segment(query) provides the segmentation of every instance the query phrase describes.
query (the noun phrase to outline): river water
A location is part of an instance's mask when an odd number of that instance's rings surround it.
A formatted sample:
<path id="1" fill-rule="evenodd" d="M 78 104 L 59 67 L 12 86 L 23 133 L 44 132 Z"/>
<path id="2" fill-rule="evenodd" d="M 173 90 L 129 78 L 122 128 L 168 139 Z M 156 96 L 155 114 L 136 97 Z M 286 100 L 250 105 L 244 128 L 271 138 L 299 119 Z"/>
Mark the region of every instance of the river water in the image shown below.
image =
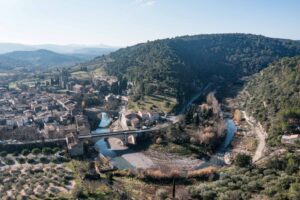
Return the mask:
<path id="1" fill-rule="evenodd" d="M 96 150 L 106 157 L 109 157 L 111 162 L 111 164 L 120 169 L 127 169 L 134 168 L 127 160 L 122 157 L 121 156 L 126 153 L 130 153 L 133 152 L 133 151 L 129 149 L 123 150 L 111 150 L 106 140 L 103 139 L 96 142 L 95 147 Z M 92 133 L 95 134 L 101 134 L 105 133 L 110 132 L 109 125 L 111 124 L 112 120 L 108 115 L 107 113 L 103 112 L 101 114 L 101 120 L 99 124 L 97 129 Z"/>
<path id="2" fill-rule="evenodd" d="M 98 134 L 110 132 L 109 125 L 111 124 L 112 120 L 108 115 L 107 113 L 103 112 L 101 114 L 101 120 L 99 124 L 97 129 L 92 133 L 94 134 Z"/>
<path id="3" fill-rule="evenodd" d="M 224 161 L 224 156 L 225 154 L 228 150 L 230 144 L 234 137 L 234 135 L 236 131 L 236 127 L 232 119 L 226 119 L 227 130 L 226 135 L 224 140 L 218 149 L 216 154 L 211 157 L 211 158 L 196 168 L 198 169 L 203 168 L 209 166 L 221 166 L 225 164 Z M 101 140 L 100 140 L 95 144 L 95 148 L 103 155 L 110 158 L 111 160 L 112 165 L 120 169 L 126 169 L 135 168 L 126 160 L 121 156 L 127 153 L 134 153 L 134 151 L 130 149 L 122 150 L 111 150 L 107 142 L 103 139 Z M 110 131 L 111 130 L 107 127 L 110 125 L 112 119 L 105 113 L 102 113 L 102 118 L 98 129 L 97 129 L 92 133 L 101 134 L 106 133 Z"/>

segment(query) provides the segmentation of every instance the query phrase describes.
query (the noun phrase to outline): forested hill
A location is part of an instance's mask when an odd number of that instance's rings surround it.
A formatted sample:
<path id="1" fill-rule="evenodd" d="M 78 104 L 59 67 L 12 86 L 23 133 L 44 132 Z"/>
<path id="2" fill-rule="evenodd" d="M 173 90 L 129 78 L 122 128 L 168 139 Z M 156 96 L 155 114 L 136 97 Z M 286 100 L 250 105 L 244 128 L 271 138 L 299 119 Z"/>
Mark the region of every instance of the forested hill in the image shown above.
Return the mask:
<path id="1" fill-rule="evenodd" d="M 279 143 L 280 139 L 283 134 L 300 134 L 300 61 L 300 57 L 294 57 L 292 58 L 284 58 L 277 62 L 273 63 L 268 67 L 252 77 L 246 85 L 244 90 L 245 96 L 245 107 L 248 112 L 261 122 L 267 128 L 269 135 L 269 141 L 271 145 L 275 145 Z"/>
<path id="2" fill-rule="evenodd" d="M 50 51 L 41 49 L 42 50 L 30 51 L 16 51 L 4 54 L 3 55 L 4 57 L 12 59 L 20 61 L 18 62 L 31 63 L 27 66 L 36 67 L 47 67 L 58 66 L 56 67 L 62 66 L 66 66 L 73 65 L 80 62 L 85 61 L 73 55 L 61 54 Z"/>
<path id="3" fill-rule="evenodd" d="M 213 34 L 207 35 L 186 36 L 149 42 L 121 49 L 106 56 L 99 57 L 90 62 L 84 64 L 88 66 L 102 67 L 110 74 L 125 77 L 136 85 L 133 91 L 134 95 L 138 95 L 158 93 L 174 96 L 178 98 L 191 94 L 203 83 L 211 81 L 223 81 L 234 80 L 244 75 L 250 75 L 260 70 L 265 67 L 270 63 L 282 57 L 300 55 L 300 43 L 296 41 L 279 39 L 268 38 L 263 36 L 246 34 Z"/>

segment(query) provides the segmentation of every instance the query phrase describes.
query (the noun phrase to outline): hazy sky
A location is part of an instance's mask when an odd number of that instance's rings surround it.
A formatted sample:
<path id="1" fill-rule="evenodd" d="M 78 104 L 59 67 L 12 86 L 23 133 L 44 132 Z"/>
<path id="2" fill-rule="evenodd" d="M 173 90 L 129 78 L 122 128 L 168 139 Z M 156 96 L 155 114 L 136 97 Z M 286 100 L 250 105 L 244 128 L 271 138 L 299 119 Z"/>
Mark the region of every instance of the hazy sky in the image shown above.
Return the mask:
<path id="1" fill-rule="evenodd" d="M 184 35 L 208 33 L 220 33 L 237 32 L 261 34 L 273 37 L 300 39 L 300 28 L 299 24 L 300 16 L 300 0 L 0 0 L 0 42 L 13 42 L 29 44 L 54 43 L 57 44 L 105 44 L 117 46 L 124 46 L 155 39 Z"/>

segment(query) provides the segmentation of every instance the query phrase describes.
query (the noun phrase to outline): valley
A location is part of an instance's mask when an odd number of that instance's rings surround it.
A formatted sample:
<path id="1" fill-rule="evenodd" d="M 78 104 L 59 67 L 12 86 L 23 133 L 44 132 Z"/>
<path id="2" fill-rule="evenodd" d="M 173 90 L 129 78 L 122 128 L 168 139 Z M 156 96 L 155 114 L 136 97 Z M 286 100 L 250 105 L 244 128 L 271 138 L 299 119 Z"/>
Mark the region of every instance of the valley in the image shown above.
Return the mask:
<path id="1" fill-rule="evenodd" d="M 170 199 L 172 195 L 179 199 L 292 199 L 298 195 L 299 181 L 298 175 L 300 163 L 299 156 L 299 65 L 300 43 L 296 41 L 269 38 L 262 36 L 246 34 L 212 34 L 206 35 L 186 36 L 144 43 L 121 49 L 106 55 L 102 55 L 87 61 L 47 51 L 9 53 L 4 57 L 21 61 L 24 66 L 20 68 L 16 65 L 12 68 L 1 68 L 0 79 L 0 168 L 1 174 L 0 191 L 1 198 L 42 199 L 155 199 L 164 195 Z M 21 185 L 30 174 L 34 175 L 32 184 Z M 35 184 L 45 178 L 47 183 L 39 187 Z M 21 180 L 15 179 L 16 175 L 23 176 Z"/>

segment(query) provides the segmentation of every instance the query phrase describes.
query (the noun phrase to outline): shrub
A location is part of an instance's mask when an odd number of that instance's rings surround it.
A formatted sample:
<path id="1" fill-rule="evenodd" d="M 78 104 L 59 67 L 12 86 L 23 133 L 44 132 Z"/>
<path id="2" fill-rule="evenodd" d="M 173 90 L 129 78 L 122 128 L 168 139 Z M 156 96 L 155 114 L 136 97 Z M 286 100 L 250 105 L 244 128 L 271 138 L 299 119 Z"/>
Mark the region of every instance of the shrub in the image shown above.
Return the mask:
<path id="1" fill-rule="evenodd" d="M 7 156 L 7 152 L 5 151 L 1 151 L 0 154 L 1 157 L 6 157 Z"/>
<path id="2" fill-rule="evenodd" d="M 8 165 L 12 165 L 16 163 L 14 161 L 10 159 L 6 159 L 5 161 L 4 159 L 4 163 Z"/>
<path id="3" fill-rule="evenodd" d="M 252 181 L 248 183 L 248 191 L 252 192 L 257 191 L 259 191 L 261 189 L 261 185 L 256 181 Z"/>
<path id="4" fill-rule="evenodd" d="M 242 154 L 238 154 L 236 157 L 235 164 L 240 167 L 249 167 L 251 165 L 252 161 L 252 159 L 250 155 L 241 153 Z"/>
<path id="5" fill-rule="evenodd" d="M 42 149 L 43 154 L 48 155 L 49 155 L 53 153 L 51 148 L 47 147 L 46 147 Z"/>
<path id="6" fill-rule="evenodd" d="M 207 191 L 203 191 L 201 194 L 203 200 L 211 200 L 216 199 L 217 194 L 216 193 L 215 191 L 209 190 Z"/>
<path id="7" fill-rule="evenodd" d="M 286 168 L 286 163 L 284 161 L 277 158 L 275 158 L 273 159 L 269 161 L 268 160 L 267 167 L 268 168 L 269 168 L 273 169 L 282 170 Z"/>
<path id="8" fill-rule="evenodd" d="M 19 164 L 23 164 L 27 161 L 23 158 L 16 158 L 16 159 Z"/>
<path id="9" fill-rule="evenodd" d="M 232 199 L 236 200 L 240 200 L 242 199 L 241 196 L 241 191 L 237 190 L 233 190 L 235 191 L 226 191 L 223 195 L 222 193 L 219 199 L 222 200 L 228 200 Z"/>
<path id="10" fill-rule="evenodd" d="M 38 160 L 40 160 L 40 162 L 45 164 L 49 163 L 49 159 L 46 158 L 46 157 L 42 157 Z"/>
<path id="11" fill-rule="evenodd" d="M 55 153 L 59 152 L 61 149 L 57 147 L 56 147 L 52 149 L 52 152 Z"/>
<path id="12" fill-rule="evenodd" d="M 156 197 L 160 200 L 164 200 L 168 198 L 168 192 L 164 189 L 158 189 L 156 192 Z"/>
<path id="13" fill-rule="evenodd" d="M 289 195 L 289 199 L 294 200 L 299 200 L 300 198 L 300 184 L 298 183 L 292 183 L 290 187 L 288 197 Z"/>
<path id="14" fill-rule="evenodd" d="M 27 163 L 32 164 L 36 163 L 36 160 L 32 159 L 28 159 L 27 162 Z"/>
<path id="15" fill-rule="evenodd" d="M 32 154 L 37 155 L 41 153 L 41 150 L 39 148 L 36 148 L 32 149 L 31 153 L 32 151 Z"/>
<path id="16" fill-rule="evenodd" d="M 21 153 L 22 153 L 23 156 L 26 156 L 31 152 L 27 149 L 23 149 Z"/>
<path id="17" fill-rule="evenodd" d="M 16 150 L 13 154 L 13 156 L 16 156 L 14 157 L 19 156 L 19 152 L 17 151 Z"/>

